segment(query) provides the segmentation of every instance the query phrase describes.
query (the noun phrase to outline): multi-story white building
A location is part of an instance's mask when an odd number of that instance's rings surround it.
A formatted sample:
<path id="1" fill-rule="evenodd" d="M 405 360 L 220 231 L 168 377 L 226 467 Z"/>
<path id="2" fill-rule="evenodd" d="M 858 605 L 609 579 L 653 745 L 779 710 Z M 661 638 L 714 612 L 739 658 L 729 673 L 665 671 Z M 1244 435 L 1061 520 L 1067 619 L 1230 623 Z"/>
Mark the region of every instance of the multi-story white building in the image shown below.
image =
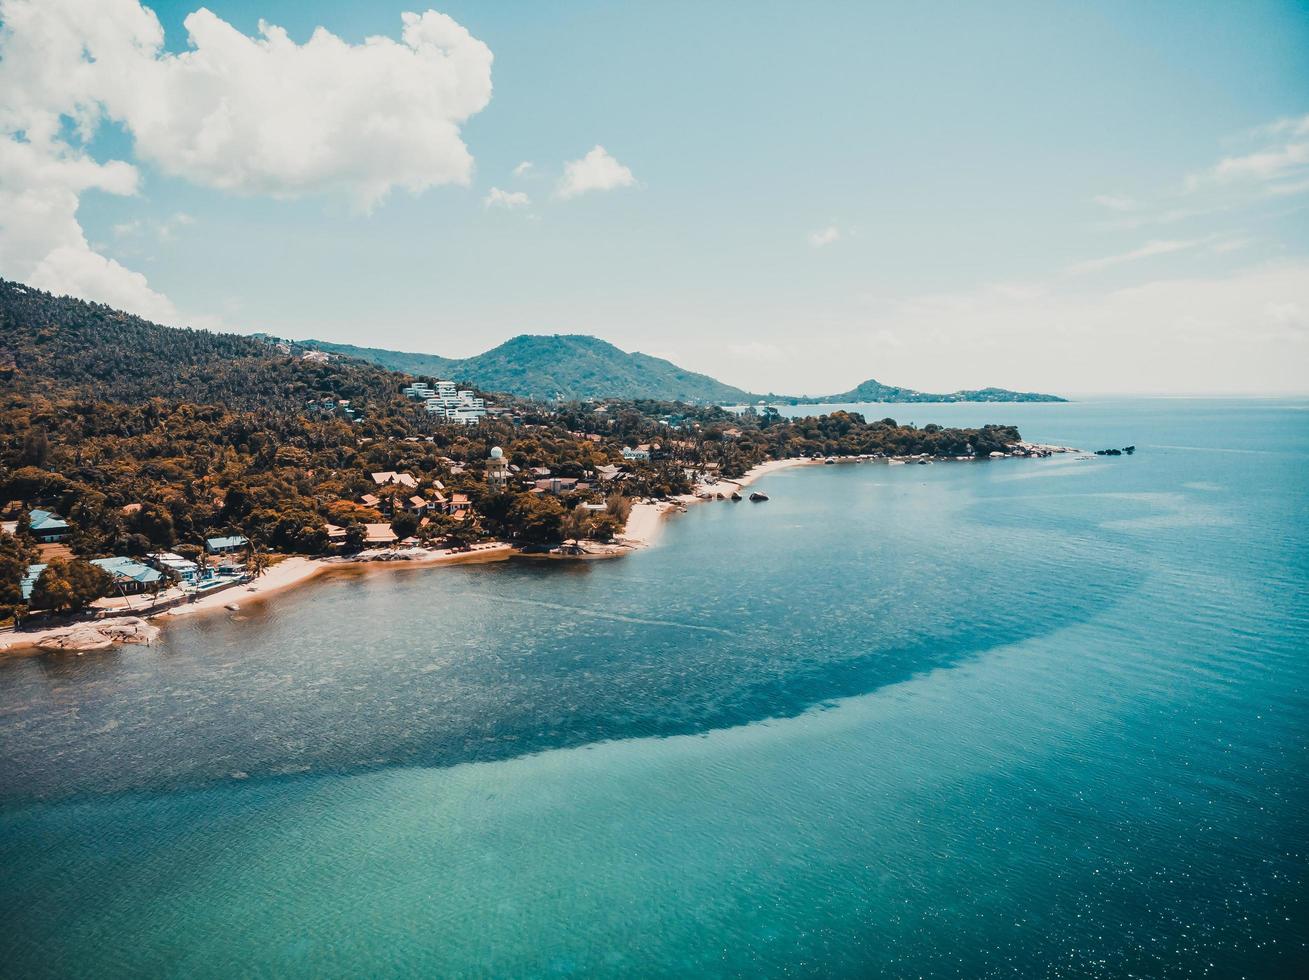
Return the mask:
<path id="1" fill-rule="evenodd" d="M 475 424 L 487 414 L 486 402 L 469 389 L 459 390 L 455 382 L 438 380 L 433 387 L 424 382 L 416 382 L 402 389 L 406 397 L 423 401 L 428 413 L 450 422 L 465 424 Z"/>

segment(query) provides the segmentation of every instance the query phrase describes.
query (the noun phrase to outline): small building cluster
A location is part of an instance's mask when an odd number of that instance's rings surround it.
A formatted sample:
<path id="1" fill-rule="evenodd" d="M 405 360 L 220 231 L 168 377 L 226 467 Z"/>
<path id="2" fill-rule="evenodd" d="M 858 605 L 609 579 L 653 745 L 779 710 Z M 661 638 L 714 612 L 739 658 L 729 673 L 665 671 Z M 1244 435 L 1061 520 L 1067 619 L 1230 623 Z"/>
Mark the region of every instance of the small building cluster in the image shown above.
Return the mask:
<path id="1" fill-rule="evenodd" d="M 487 407 L 484 399 L 475 395 L 471 389 L 458 390 L 455 382 L 438 380 L 434 389 L 425 382 L 415 382 L 401 390 L 406 397 L 423 402 L 427 412 L 450 422 L 472 425 L 487 415 Z"/>

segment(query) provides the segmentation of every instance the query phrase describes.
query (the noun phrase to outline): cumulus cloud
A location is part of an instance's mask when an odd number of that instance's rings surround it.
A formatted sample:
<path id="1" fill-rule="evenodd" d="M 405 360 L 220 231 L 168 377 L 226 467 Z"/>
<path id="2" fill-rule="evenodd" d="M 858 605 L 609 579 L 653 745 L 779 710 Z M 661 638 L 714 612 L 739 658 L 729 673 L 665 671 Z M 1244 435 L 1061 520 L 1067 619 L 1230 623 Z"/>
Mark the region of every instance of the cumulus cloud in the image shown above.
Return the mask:
<path id="1" fill-rule="evenodd" d="M 400 40 L 375 36 L 351 45 L 320 27 L 303 46 L 293 42 L 282 28 L 260 22 L 258 38 L 247 37 L 205 8 L 184 19 L 191 47 L 180 54 L 166 53 L 160 21 L 136 0 L 0 0 L 0 273 L 54 291 L 103 300 L 161 320 L 175 318 L 176 310 L 139 275 L 93 251 L 76 219 L 79 195 L 92 188 L 116 194 L 136 194 L 140 176 L 124 161 L 96 162 L 83 149 L 103 120 L 116 121 L 131 136 L 137 158 L 196 184 L 238 193 L 289 197 L 313 193 L 345 194 L 361 211 L 373 208 L 396 187 L 417 193 L 438 184 L 468 184 L 474 162 L 460 135 L 459 125 L 489 103 L 492 52 L 453 19 L 434 11 L 403 14 Z"/>
<path id="2" fill-rule="evenodd" d="M 506 209 L 513 209 L 530 205 L 530 197 L 524 192 L 516 192 L 506 191 L 493 186 L 483 201 L 485 208 L 498 207 Z"/>
<path id="3" fill-rule="evenodd" d="M 564 175 L 557 190 L 557 197 L 568 199 L 590 191 L 604 191 L 633 186 L 635 179 L 630 169 L 620 163 L 598 144 L 581 159 L 570 161 L 565 164 Z"/>
<path id="4" fill-rule="evenodd" d="M 842 235 L 841 230 L 837 227 L 833 225 L 811 232 L 808 236 L 808 240 L 811 247 L 817 248 L 821 248 L 832 244 L 840 239 Z"/>
<path id="5" fill-rule="evenodd" d="M 530 161 L 522 161 L 513 168 L 513 175 L 517 177 L 523 177 L 534 168 L 534 164 Z"/>

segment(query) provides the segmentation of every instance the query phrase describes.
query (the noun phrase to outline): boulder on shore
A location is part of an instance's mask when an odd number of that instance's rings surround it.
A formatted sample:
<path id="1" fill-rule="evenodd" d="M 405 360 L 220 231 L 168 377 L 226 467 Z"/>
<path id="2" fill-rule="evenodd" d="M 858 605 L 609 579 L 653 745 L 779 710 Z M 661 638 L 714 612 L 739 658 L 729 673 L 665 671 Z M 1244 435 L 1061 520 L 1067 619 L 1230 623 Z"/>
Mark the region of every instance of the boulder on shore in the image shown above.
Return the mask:
<path id="1" fill-rule="evenodd" d="M 78 624 L 50 633 L 36 644 L 39 649 L 50 651 L 86 651 L 104 649 L 115 644 L 151 644 L 159 635 L 160 629 L 143 619 L 136 617 L 125 617 Z"/>

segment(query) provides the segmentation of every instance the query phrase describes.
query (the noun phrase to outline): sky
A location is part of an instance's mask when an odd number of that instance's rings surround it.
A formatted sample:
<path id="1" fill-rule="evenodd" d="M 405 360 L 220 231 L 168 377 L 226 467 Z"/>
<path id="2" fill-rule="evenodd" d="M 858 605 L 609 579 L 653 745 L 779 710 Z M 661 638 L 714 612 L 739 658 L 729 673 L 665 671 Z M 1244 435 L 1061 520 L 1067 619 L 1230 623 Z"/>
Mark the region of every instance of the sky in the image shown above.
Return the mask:
<path id="1" fill-rule="evenodd" d="M 933 391 L 990 385 L 1065 393 L 1284 393 L 1309 391 L 1309 2 L 1171 3 L 726 3 L 458 2 L 428 8 L 385 0 L 212 0 L 207 4 L 127 0 L 0 0 L 0 276 L 127 309 L 166 323 L 468 357 L 521 333 L 589 333 L 757 392 L 838 393 L 868 378 Z"/>

